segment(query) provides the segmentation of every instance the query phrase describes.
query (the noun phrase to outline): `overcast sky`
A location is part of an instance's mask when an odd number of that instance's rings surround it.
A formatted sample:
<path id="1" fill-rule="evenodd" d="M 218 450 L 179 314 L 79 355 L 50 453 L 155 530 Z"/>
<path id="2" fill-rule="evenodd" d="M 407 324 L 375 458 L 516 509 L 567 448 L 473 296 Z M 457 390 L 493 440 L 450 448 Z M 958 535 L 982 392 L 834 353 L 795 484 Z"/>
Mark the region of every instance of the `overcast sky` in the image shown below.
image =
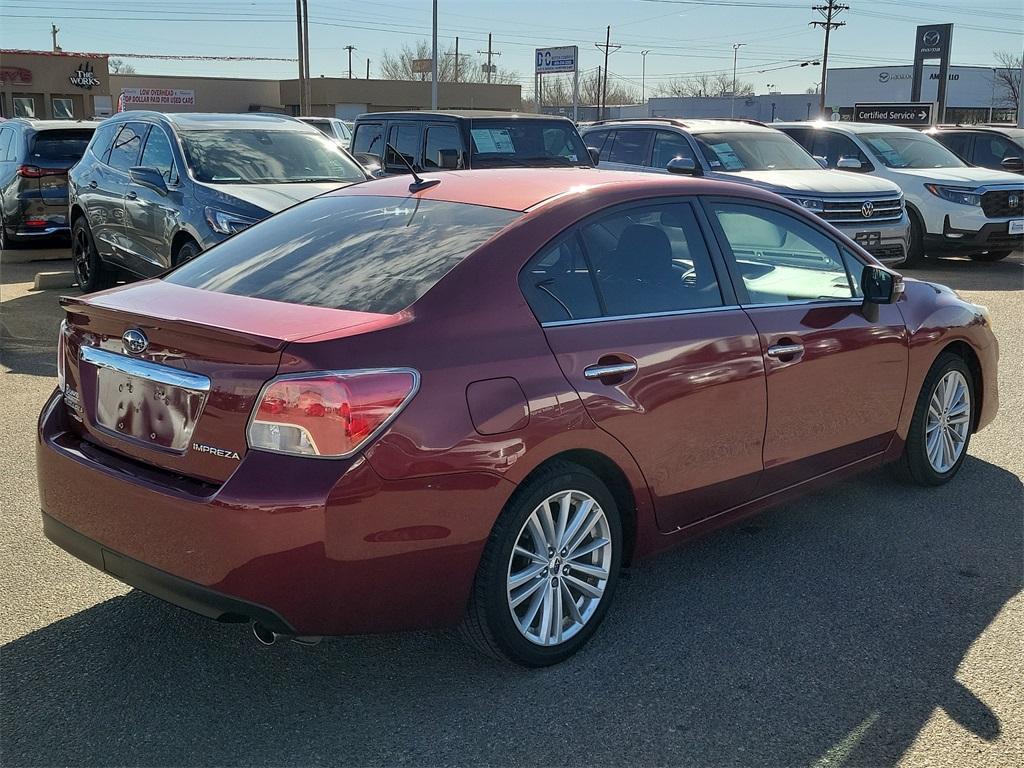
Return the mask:
<path id="1" fill-rule="evenodd" d="M 526 94 L 533 90 L 533 51 L 535 47 L 578 44 L 583 71 L 602 64 L 602 54 L 593 44 L 604 41 L 605 27 L 610 24 L 612 43 L 623 46 L 609 58 L 610 73 L 640 86 L 642 49 L 646 49 L 647 95 L 658 82 L 696 72 L 732 72 L 733 43 L 741 43 L 737 72 L 761 94 L 772 83 L 780 90 L 801 92 L 820 76 L 818 67 L 799 67 L 799 62 L 820 59 L 823 33 L 807 24 L 818 17 L 807 3 L 790 0 L 627 0 L 578 2 L 574 0 L 439 0 L 439 46 L 444 49 L 460 37 L 460 53 L 486 49 L 488 31 L 493 33 L 498 66 L 518 72 Z M 67 51 L 295 58 L 294 3 L 289 0 L 133 0 L 0 0 L 0 47 L 50 50 L 50 22 L 60 27 L 58 42 Z M 1024 47 L 1024 0 L 845 0 L 851 9 L 839 17 L 848 24 L 832 33 L 830 66 L 910 64 L 915 26 L 920 23 L 954 23 L 952 63 L 992 66 L 996 50 L 1021 52 Z M 364 76 L 367 56 L 373 73 L 383 52 L 431 36 L 430 0 L 310 0 L 312 75 L 346 76 L 348 44 L 357 47 L 352 59 L 356 76 Z M 128 59 L 140 73 L 282 78 L 294 76 L 296 64 L 282 61 L 207 62 Z"/>

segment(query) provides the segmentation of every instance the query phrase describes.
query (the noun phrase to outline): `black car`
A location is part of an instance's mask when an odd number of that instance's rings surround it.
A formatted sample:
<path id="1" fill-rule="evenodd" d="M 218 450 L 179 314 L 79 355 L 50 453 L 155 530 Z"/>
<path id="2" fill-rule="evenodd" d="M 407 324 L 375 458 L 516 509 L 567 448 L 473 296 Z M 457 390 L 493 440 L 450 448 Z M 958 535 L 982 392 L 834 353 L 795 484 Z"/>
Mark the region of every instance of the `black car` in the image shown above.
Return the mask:
<path id="1" fill-rule="evenodd" d="M 970 126 L 941 126 L 929 129 L 924 132 L 944 145 L 969 164 L 982 167 L 1024 174 L 1024 129 L 1008 126 L 990 126 L 972 125 Z"/>
<path id="2" fill-rule="evenodd" d="M 0 122 L 0 250 L 22 243 L 69 235 L 67 172 L 83 155 L 98 122 L 20 119 Z"/>
<path id="3" fill-rule="evenodd" d="M 385 173 L 407 173 L 410 164 L 418 171 L 428 171 L 504 167 L 594 167 L 597 163 L 588 151 L 572 121 L 562 117 L 489 111 L 467 110 L 463 111 L 414 111 L 367 113 L 359 116 L 355 124 L 350 152 L 365 165 L 375 160 L 380 162 Z"/>
<path id="4" fill-rule="evenodd" d="M 110 286 L 118 276 L 147 277 L 157 275 L 271 214 L 332 189 L 370 178 L 349 154 L 315 128 L 290 117 L 272 114 L 168 114 L 141 111 L 121 113 L 101 123 L 81 162 L 68 175 L 73 264 L 79 286 L 85 293 Z"/>

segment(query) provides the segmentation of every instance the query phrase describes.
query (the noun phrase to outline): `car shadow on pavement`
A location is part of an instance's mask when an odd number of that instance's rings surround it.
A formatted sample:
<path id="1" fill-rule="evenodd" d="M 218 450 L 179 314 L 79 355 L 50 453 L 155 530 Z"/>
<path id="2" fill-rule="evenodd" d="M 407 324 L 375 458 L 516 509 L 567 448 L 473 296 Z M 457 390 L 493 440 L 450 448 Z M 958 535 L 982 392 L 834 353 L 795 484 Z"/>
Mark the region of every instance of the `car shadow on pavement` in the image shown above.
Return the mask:
<path id="1" fill-rule="evenodd" d="M 984 742 L 1001 737 L 1002 724 L 990 708 L 955 677 L 967 650 L 1022 585 L 1021 481 L 1004 469 L 971 457 L 954 483 L 929 490 L 898 485 L 882 470 L 829 489 L 630 569 L 604 626 L 582 654 L 553 669 L 526 671 L 478 657 L 446 635 L 432 633 L 336 639 L 308 649 L 289 642 L 261 648 L 244 626 L 210 623 L 138 592 L 110 600 L 11 642 L 2 648 L 3 692 L 1 708 L 5 765 L 244 765 L 383 764 L 620 765 L 889 765 L 900 759 L 937 706 Z"/>
<path id="2" fill-rule="evenodd" d="M 989 263 L 974 261 L 964 257 L 956 258 L 948 257 L 927 259 L 920 268 L 897 268 L 904 276 L 943 284 L 955 290 L 974 291 L 1024 291 L 1024 266 L 1021 252 L 1018 251 L 1003 260 Z"/>

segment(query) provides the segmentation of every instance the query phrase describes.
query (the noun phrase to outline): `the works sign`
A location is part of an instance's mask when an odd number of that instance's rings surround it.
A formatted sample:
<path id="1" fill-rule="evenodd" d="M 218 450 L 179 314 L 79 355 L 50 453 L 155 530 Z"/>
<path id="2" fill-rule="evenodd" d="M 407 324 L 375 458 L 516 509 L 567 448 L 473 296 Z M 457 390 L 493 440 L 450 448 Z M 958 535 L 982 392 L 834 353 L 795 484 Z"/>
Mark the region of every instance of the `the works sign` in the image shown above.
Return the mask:
<path id="1" fill-rule="evenodd" d="M 923 102 L 908 102 L 904 103 L 859 103 L 854 106 L 853 120 L 858 122 L 891 124 L 909 126 L 926 126 L 931 124 L 931 116 L 932 104 Z"/>

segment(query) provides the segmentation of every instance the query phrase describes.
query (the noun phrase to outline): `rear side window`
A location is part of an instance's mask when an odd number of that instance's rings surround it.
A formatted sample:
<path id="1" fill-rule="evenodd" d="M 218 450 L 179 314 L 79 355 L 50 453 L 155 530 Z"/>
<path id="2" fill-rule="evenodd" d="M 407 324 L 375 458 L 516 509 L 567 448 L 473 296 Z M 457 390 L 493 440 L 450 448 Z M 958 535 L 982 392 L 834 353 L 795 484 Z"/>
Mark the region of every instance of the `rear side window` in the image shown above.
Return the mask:
<path id="1" fill-rule="evenodd" d="M 34 137 L 30 151 L 30 159 L 37 161 L 48 161 L 73 164 L 81 158 L 92 137 L 93 130 L 74 129 L 76 130 L 49 130 L 40 132 Z"/>
<path id="2" fill-rule="evenodd" d="M 90 149 L 91 153 L 101 160 L 105 162 L 113 140 L 117 132 L 121 128 L 121 123 L 113 123 L 107 122 L 99 126 L 96 130 L 90 145 Z"/>
<path id="3" fill-rule="evenodd" d="M 419 150 L 420 126 L 415 123 L 403 123 L 399 124 L 392 124 L 389 129 L 388 142 L 389 147 L 385 147 L 385 165 L 405 170 L 407 168 L 406 163 L 415 167 L 419 166 L 418 156 Z M 401 161 L 403 157 L 406 162 Z"/>
<path id="4" fill-rule="evenodd" d="M 4 129 L 0 129 L 0 161 L 10 160 L 15 159 L 11 151 L 14 135 L 14 130 L 9 128 Z"/>
<path id="5" fill-rule="evenodd" d="M 538 319 L 541 323 L 596 318 L 602 314 L 596 292 L 594 277 L 574 230 L 539 252 L 520 273 L 519 280 L 521 290 Z"/>
<path id="6" fill-rule="evenodd" d="M 522 214 L 516 211 L 450 202 L 356 195 L 329 195 L 295 206 L 245 230 L 209 250 L 165 277 L 168 282 L 205 290 L 290 303 L 386 314 L 396 313 L 412 304 L 479 246 Z"/>
<path id="7" fill-rule="evenodd" d="M 383 125 L 379 123 L 361 123 L 356 126 L 355 133 L 352 143 L 352 153 L 368 153 L 376 155 L 379 157 L 383 154 Z"/>
<path id="8" fill-rule="evenodd" d="M 457 127 L 453 125 L 430 125 L 426 130 L 426 136 L 423 163 L 424 168 L 435 169 L 455 169 L 461 167 L 461 144 L 460 133 Z"/>
<path id="9" fill-rule="evenodd" d="M 645 164 L 649 144 L 653 131 L 645 129 L 629 129 L 625 130 L 616 130 L 613 142 L 608 155 L 609 162 L 633 165 L 641 165 Z"/>

